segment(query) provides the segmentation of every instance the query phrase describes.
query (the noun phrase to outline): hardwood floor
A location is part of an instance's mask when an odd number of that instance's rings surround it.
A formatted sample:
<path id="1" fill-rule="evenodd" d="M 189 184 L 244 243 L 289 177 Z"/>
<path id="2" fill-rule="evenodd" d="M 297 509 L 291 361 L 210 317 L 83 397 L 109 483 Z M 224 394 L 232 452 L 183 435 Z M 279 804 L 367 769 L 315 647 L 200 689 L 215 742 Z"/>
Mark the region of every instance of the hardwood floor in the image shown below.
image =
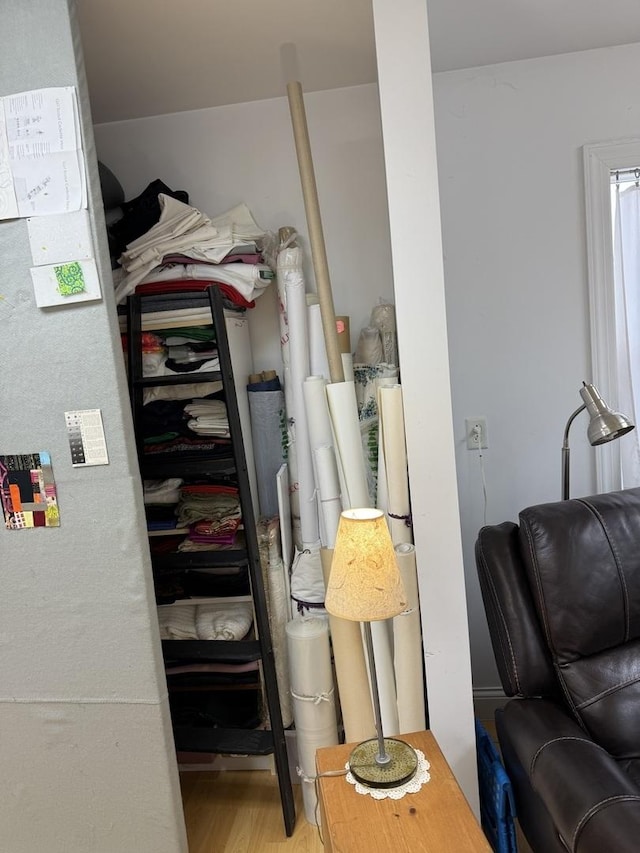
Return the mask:
<path id="1" fill-rule="evenodd" d="M 294 785 L 297 820 L 294 833 L 290 839 L 285 835 L 276 776 L 266 769 L 216 772 L 186 772 L 181 774 L 181 784 L 190 853 L 277 853 L 285 850 L 289 853 L 322 853 L 323 848 L 317 828 L 306 821 L 303 810 L 300 786 Z"/>

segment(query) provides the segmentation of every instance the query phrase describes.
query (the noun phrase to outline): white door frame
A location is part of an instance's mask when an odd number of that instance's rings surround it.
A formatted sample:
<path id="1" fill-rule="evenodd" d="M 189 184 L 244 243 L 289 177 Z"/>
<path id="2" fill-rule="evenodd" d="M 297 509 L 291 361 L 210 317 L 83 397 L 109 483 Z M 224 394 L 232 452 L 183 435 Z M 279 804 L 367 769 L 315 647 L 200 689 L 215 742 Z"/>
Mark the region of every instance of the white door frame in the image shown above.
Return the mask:
<path id="1" fill-rule="evenodd" d="M 608 402 L 615 407 L 619 396 L 618 382 L 615 364 L 615 316 L 610 178 L 611 170 L 633 168 L 640 165 L 640 138 L 631 138 L 617 141 L 585 145 L 583 149 L 585 185 L 586 223 L 592 366 L 593 381 Z M 621 489 L 619 442 L 607 442 L 596 456 L 596 479 L 598 493 Z"/>

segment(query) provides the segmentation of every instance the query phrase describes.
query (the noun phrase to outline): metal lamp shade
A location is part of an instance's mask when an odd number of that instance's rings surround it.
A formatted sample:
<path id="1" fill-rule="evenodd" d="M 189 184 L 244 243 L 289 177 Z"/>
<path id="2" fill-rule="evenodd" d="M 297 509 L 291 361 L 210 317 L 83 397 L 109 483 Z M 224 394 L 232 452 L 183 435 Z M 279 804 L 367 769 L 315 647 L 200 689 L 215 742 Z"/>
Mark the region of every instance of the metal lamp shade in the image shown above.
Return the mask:
<path id="1" fill-rule="evenodd" d="M 587 433 L 590 444 L 596 446 L 617 438 L 634 429 L 634 425 L 624 414 L 611 410 L 606 404 L 594 385 L 585 383 L 580 390 L 580 394 L 584 402 L 590 417 Z"/>

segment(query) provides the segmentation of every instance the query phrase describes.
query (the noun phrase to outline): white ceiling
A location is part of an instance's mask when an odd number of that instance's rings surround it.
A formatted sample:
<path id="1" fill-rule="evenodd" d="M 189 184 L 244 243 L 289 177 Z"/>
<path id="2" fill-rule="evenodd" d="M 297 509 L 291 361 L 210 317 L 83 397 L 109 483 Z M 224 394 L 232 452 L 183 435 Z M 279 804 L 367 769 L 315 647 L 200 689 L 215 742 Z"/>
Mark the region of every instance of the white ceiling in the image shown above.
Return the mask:
<path id="1" fill-rule="evenodd" d="M 285 77 L 298 76 L 307 92 L 375 82 L 376 70 L 371 0 L 160 0 L 77 0 L 94 120 L 98 123 L 276 97 L 285 95 Z M 635 0 L 428 0 L 433 70 L 443 71 L 640 41 L 640 2 Z"/>

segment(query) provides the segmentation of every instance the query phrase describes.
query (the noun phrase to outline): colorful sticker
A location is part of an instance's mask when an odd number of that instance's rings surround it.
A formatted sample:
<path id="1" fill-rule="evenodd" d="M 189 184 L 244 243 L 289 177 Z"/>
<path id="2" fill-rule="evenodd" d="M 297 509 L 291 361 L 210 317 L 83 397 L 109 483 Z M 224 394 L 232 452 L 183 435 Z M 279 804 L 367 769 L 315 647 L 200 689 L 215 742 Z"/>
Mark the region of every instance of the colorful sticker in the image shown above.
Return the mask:
<path id="1" fill-rule="evenodd" d="M 4 514 L 6 529 L 20 529 L 40 527 L 60 527 L 60 521 L 56 490 L 50 456 L 45 452 L 31 454 L 9 455 L 0 456 L 0 498 Z"/>
<path id="2" fill-rule="evenodd" d="M 55 276 L 58 284 L 58 290 L 61 295 L 68 296 L 84 292 L 86 288 L 82 267 L 79 262 L 76 261 L 59 265 L 54 267 Z"/>

